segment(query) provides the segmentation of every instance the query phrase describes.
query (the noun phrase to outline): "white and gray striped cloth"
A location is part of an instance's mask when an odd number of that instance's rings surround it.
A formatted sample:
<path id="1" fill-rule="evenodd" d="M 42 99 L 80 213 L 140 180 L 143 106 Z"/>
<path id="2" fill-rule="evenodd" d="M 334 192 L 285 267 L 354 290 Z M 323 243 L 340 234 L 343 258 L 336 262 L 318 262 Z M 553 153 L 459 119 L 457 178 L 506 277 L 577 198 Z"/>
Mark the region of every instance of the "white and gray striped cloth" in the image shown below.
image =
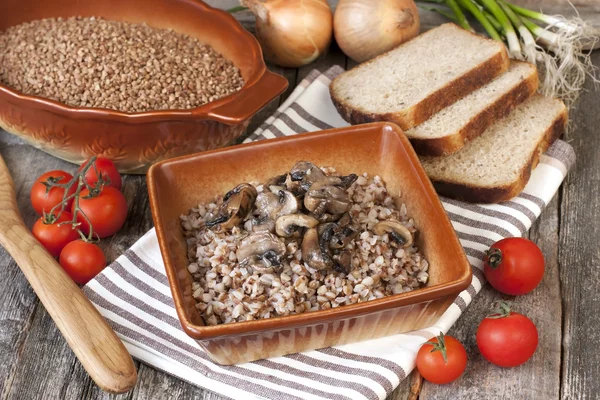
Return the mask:
<path id="1" fill-rule="evenodd" d="M 291 355 L 234 366 L 221 366 L 212 362 L 199 346 L 182 331 L 173 304 L 154 229 L 149 232 L 84 288 L 86 294 L 112 326 L 135 358 L 186 381 L 233 399 L 267 398 L 272 399 L 385 399 L 414 367 L 416 353 L 421 344 L 441 331 L 446 332 L 460 316 L 485 282 L 481 271 L 484 250 L 500 238 L 524 235 L 554 195 L 575 159 L 573 150 L 566 142 L 558 141 L 542 157 L 523 193 L 508 202 L 496 205 L 474 205 L 448 199 L 441 199 L 473 267 L 472 285 L 461 294 L 434 326 L 421 330 L 365 342 Z M 280 108 L 247 141 L 284 136 L 348 125 L 338 115 L 329 96 L 328 87 L 331 79 L 343 71 L 340 67 L 334 67 L 322 74 L 315 70 L 304 79 Z"/>

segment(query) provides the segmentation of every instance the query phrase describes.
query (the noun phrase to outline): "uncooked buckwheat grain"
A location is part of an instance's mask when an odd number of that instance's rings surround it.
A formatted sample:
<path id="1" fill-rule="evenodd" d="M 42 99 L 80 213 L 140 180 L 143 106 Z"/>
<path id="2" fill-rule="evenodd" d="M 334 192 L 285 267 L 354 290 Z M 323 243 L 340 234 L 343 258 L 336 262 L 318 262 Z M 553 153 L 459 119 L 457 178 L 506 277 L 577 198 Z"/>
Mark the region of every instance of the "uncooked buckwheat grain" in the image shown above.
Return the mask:
<path id="1" fill-rule="evenodd" d="M 139 112 L 168 109 L 190 109 L 215 100 L 240 90 L 244 83 L 238 68 L 209 46 L 192 37 L 169 30 L 158 29 L 147 26 L 92 17 L 87 18 L 76 17 L 67 19 L 45 19 L 17 25 L 0 34 L 0 82 L 27 94 L 42 96 L 76 107 L 108 108 L 126 112 Z"/>

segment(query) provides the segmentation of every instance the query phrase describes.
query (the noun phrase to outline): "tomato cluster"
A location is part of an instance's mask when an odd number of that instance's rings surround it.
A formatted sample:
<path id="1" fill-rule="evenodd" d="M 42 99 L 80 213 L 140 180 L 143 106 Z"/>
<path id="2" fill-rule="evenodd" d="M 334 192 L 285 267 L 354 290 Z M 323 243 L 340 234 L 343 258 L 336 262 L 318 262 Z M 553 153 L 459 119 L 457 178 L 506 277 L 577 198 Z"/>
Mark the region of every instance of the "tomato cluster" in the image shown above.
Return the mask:
<path id="1" fill-rule="evenodd" d="M 62 170 L 50 171 L 40 176 L 32 186 L 30 194 L 31 203 L 36 212 L 41 215 L 32 228 L 32 233 L 53 257 L 59 258 L 59 263 L 74 281 L 80 284 L 85 284 L 100 272 L 106 265 L 106 260 L 102 250 L 94 243 L 99 239 L 113 235 L 123 226 L 127 215 L 127 206 L 125 198 L 121 191 L 122 181 L 120 174 L 112 161 L 102 157 L 94 157 L 85 162 L 74 175 Z"/>
<path id="2" fill-rule="evenodd" d="M 476 342 L 480 352 L 486 360 L 500 367 L 513 367 L 523 364 L 533 356 L 538 345 L 538 332 L 534 323 L 524 315 L 512 312 L 507 302 L 498 300 L 497 306 L 492 313 L 482 320 L 476 332 Z M 539 247 L 529 240 L 522 238 L 508 238 L 496 242 L 486 253 L 484 273 L 490 285 L 501 293 L 514 296 L 527 294 L 538 286 L 544 275 L 544 257 Z M 420 374 L 428 381 L 439 384 L 449 383 L 459 378 L 467 367 L 467 354 L 463 345 L 453 337 L 441 334 L 425 344 L 418 351 L 416 363 Z"/>

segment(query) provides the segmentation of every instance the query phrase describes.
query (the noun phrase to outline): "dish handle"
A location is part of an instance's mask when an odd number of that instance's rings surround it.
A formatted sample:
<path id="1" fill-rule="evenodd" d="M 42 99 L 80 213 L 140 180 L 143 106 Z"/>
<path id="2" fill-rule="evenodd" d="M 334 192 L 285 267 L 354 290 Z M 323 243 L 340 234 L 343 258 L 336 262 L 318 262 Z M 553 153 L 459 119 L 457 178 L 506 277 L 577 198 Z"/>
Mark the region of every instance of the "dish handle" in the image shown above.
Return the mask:
<path id="1" fill-rule="evenodd" d="M 230 125 L 236 125 L 253 116 L 273 99 L 285 91 L 288 86 L 288 82 L 286 78 L 267 70 L 255 84 L 246 89 L 242 89 L 236 99 L 223 105 L 218 106 L 210 111 L 207 115 L 208 118 Z"/>

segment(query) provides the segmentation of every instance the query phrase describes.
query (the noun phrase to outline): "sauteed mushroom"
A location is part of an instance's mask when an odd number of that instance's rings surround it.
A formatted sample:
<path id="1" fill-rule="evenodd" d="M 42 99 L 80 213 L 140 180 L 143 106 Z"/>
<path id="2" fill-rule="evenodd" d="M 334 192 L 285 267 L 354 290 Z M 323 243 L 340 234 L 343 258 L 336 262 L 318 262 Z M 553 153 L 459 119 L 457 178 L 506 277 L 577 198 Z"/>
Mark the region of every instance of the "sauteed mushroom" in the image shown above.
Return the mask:
<path id="1" fill-rule="evenodd" d="M 352 267 L 352 252 L 347 249 L 342 251 L 339 255 L 334 256 L 334 270 L 338 272 L 342 272 L 347 274 L 351 271 Z"/>
<path id="2" fill-rule="evenodd" d="M 272 192 L 263 192 L 259 194 L 255 202 L 257 211 L 259 212 L 261 216 L 268 216 L 272 219 L 276 219 L 278 215 L 291 214 L 297 212 L 299 207 L 299 203 L 295 196 L 290 192 L 286 190 L 279 190 L 277 194 Z"/>
<path id="3" fill-rule="evenodd" d="M 333 249 L 341 249 L 346 247 L 358 234 L 358 232 L 348 227 L 341 227 L 337 225 L 331 238 L 329 246 Z"/>
<path id="4" fill-rule="evenodd" d="M 237 225 L 247 217 L 255 203 L 257 196 L 257 189 L 252 185 L 247 183 L 243 183 L 230 190 L 223 198 L 223 202 L 219 208 L 217 215 L 211 220 L 206 222 L 206 226 L 210 228 L 218 224 L 225 229 L 230 229 Z"/>
<path id="5" fill-rule="evenodd" d="M 312 217 L 311 216 L 299 213 L 300 214 L 290 214 L 281 216 L 277 219 L 276 224 L 276 232 L 278 236 L 283 237 L 290 237 L 297 231 L 301 228 L 312 228 L 318 225 L 319 221 Z"/>
<path id="6" fill-rule="evenodd" d="M 302 259 L 311 267 L 318 270 L 325 270 L 331 268 L 333 265 L 333 261 L 329 253 L 329 250 L 327 246 L 323 247 L 321 246 L 322 242 L 319 237 L 318 231 L 316 227 L 308 229 L 304 235 L 302 243 Z"/>
<path id="7" fill-rule="evenodd" d="M 350 208 L 350 200 L 345 190 L 337 186 L 331 185 L 323 185 L 320 181 L 311 186 L 304 199 L 304 205 L 307 210 L 317 215 L 325 213 L 341 215 L 348 211 Z"/>
<path id="8" fill-rule="evenodd" d="M 274 235 L 268 232 L 258 232 L 244 238 L 240 243 L 237 250 L 236 255 L 241 265 L 248 265 L 261 270 L 280 266 L 286 250 L 285 244 Z"/>
<path id="9" fill-rule="evenodd" d="M 391 221 L 382 221 L 378 223 L 373 227 L 373 231 L 378 235 L 383 235 L 387 233 L 392 241 L 404 248 L 410 247 L 413 242 L 413 238 L 411 232 L 403 225 L 399 222 L 390 220 Z"/>

